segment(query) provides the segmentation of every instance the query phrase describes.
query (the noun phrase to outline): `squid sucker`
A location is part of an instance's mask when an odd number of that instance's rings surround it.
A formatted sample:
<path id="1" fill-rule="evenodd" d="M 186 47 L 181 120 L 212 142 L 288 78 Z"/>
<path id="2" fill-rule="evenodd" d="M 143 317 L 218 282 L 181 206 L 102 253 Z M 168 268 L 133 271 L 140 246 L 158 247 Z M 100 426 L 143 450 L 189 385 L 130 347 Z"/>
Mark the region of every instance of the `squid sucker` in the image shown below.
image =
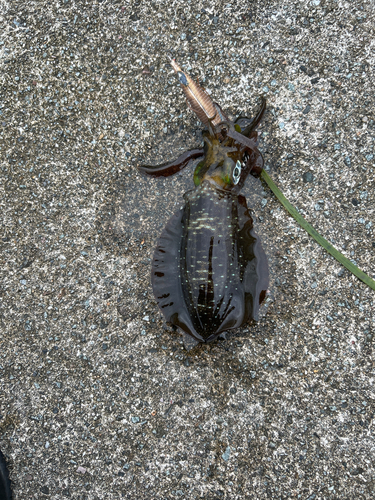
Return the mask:
<path id="1" fill-rule="evenodd" d="M 204 147 L 187 151 L 174 161 L 155 166 L 138 166 L 141 172 L 154 176 L 169 176 L 181 170 L 193 159 L 200 159 L 194 171 L 194 189 L 184 194 L 185 204 L 168 222 L 158 241 L 152 262 L 151 280 L 154 294 L 159 307 L 166 320 L 181 330 L 187 350 L 199 343 L 211 342 L 226 331 L 239 327 L 251 319 L 258 320 L 260 306 L 265 298 L 269 282 L 268 261 L 260 241 L 253 228 L 253 221 L 247 206 L 246 199 L 239 193 L 249 173 L 259 175 L 263 167 L 263 158 L 258 149 L 258 135 L 255 130 L 263 115 L 266 105 L 263 99 L 259 110 L 252 119 L 240 117 L 234 122 L 230 121 L 221 109 L 197 83 L 172 60 L 171 64 L 179 79 L 190 107 L 206 127 L 203 132 Z"/>

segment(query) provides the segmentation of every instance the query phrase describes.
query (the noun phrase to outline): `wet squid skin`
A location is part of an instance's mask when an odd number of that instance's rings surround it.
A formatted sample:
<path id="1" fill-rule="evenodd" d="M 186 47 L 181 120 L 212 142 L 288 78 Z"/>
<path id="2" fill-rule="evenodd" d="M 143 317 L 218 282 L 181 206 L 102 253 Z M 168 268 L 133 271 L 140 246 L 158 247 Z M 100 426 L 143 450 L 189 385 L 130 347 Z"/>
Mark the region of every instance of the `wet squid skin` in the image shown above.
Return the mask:
<path id="1" fill-rule="evenodd" d="M 260 241 L 253 228 L 253 221 L 246 204 L 246 199 L 239 193 L 249 173 L 259 174 L 263 166 L 263 159 L 257 148 L 258 142 L 256 128 L 265 110 L 265 101 L 253 119 L 240 118 L 234 123 L 229 121 L 222 111 L 200 87 L 173 61 L 173 65 L 183 87 L 188 100 L 193 100 L 192 108 L 207 127 L 203 134 L 204 148 L 188 151 L 174 161 L 156 166 L 142 166 L 138 168 L 143 172 L 155 176 L 169 176 L 184 168 L 191 159 L 201 158 L 194 172 L 195 188 L 184 195 L 186 205 L 170 219 L 157 243 L 152 266 L 152 287 L 158 305 L 166 320 L 181 329 L 185 345 L 188 349 L 200 342 L 210 342 L 226 331 L 241 326 L 250 319 L 258 319 L 260 303 L 264 300 L 268 286 L 268 263 Z"/>

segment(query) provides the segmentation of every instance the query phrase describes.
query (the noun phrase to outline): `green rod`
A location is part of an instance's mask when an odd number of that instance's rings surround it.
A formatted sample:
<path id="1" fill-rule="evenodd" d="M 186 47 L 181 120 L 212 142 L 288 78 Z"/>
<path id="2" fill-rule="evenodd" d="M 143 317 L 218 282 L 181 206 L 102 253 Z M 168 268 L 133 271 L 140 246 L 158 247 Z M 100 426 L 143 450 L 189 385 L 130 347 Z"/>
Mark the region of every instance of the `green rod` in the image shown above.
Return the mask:
<path id="1" fill-rule="evenodd" d="M 311 226 L 296 209 L 285 197 L 273 181 L 265 170 L 262 170 L 261 176 L 268 186 L 291 216 L 298 222 L 301 227 L 305 230 L 330 254 L 352 273 L 372 289 L 375 290 L 375 281 L 362 271 L 347 258 L 336 249 Z"/>

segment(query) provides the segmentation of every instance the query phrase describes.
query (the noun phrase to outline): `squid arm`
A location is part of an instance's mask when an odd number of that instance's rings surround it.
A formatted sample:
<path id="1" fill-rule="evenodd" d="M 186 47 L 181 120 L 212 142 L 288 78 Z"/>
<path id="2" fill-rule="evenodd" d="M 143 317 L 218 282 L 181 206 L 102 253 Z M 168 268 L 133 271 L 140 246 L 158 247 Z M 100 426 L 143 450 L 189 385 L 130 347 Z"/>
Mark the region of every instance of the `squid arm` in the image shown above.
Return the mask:
<path id="1" fill-rule="evenodd" d="M 199 148 L 191 150 L 185 152 L 176 159 L 170 162 L 165 163 L 158 165 L 153 166 L 147 165 L 138 166 L 139 171 L 146 174 L 157 177 L 167 177 L 172 175 L 180 171 L 187 166 L 190 160 L 198 158 L 204 156 L 204 152 L 203 148 Z"/>
<path id="2" fill-rule="evenodd" d="M 257 148 L 257 142 L 252 139 L 249 138 L 242 134 L 242 133 L 238 132 L 231 127 L 227 132 L 227 135 L 239 143 L 247 147 L 251 150 L 256 150 Z"/>
<path id="3" fill-rule="evenodd" d="M 250 123 L 246 126 L 245 126 L 241 132 L 241 133 L 247 137 L 251 134 L 257 126 L 261 120 L 266 109 L 266 100 L 267 99 L 263 98 L 262 99 L 259 109 L 257 113 L 254 117 L 250 118 L 242 117 L 238 117 L 235 123 L 241 124 L 240 123 L 240 121 L 245 120 L 250 120 Z"/>

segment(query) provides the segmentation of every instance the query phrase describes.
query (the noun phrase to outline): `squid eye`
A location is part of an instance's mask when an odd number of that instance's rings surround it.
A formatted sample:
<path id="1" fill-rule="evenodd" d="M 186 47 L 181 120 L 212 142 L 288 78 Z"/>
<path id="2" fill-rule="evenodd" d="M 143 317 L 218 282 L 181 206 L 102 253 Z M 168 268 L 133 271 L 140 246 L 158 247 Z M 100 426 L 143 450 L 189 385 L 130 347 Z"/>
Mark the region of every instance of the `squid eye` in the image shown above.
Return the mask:
<path id="1" fill-rule="evenodd" d="M 241 176 L 241 165 L 240 161 L 237 161 L 235 167 L 234 166 L 232 177 L 233 175 L 233 182 L 235 185 L 238 184 L 239 181 Z"/>

